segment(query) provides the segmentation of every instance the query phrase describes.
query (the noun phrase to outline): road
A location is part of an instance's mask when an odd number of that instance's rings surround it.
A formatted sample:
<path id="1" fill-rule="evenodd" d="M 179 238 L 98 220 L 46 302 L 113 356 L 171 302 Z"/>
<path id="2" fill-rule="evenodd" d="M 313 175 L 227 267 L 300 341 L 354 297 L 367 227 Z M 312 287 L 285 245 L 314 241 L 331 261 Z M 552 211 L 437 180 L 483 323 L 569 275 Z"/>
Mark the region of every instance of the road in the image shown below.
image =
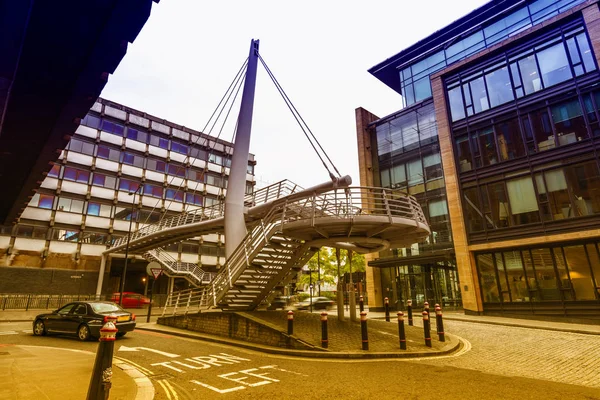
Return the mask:
<path id="1" fill-rule="evenodd" d="M 494 359 L 511 348 L 503 341 L 488 341 L 487 348 L 482 337 L 490 335 L 490 330 L 500 338 L 507 327 L 494 327 L 479 324 L 452 323 L 454 329 L 468 336 L 472 346 L 455 355 L 438 359 L 406 360 L 346 360 L 310 359 L 270 355 L 226 345 L 217 344 L 152 332 L 137 330 L 116 342 L 115 356 L 127 362 L 149 377 L 154 385 L 157 400 L 222 399 L 337 399 L 341 397 L 346 399 L 600 399 L 600 389 L 594 385 L 580 386 L 540 379 L 525 371 L 524 376 L 506 376 L 514 373 L 507 367 L 516 363 L 528 364 L 528 355 L 520 347 L 518 353 L 497 363 Z M 45 346 L 95 351 L 97 342 L 79 342 L 76 338 L 62 337 L 34 337 L 29 323 L 0 323 L 0 343 Z M 561 374 L 560 368 L 555 368 L 556 376 Z"/>

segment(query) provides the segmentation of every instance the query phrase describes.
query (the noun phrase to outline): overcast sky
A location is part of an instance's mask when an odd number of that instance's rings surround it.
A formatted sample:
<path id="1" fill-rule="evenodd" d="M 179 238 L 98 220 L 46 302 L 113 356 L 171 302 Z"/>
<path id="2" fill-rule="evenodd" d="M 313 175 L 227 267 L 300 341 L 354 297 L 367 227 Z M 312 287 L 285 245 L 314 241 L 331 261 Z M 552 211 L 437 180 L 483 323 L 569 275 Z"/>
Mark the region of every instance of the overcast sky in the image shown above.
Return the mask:
<path id="1" fill-rule="evenodd" d="M 260 39 L 260 54 L 343 176 L 349 174 L 357 186 L 359 181 L 354 109 L 362 107 L 381 117 L 401 109 L 401 97 L 366 71 L 372 67 L 485 3 L 483 0 L 371 1 L 306 0 L 302 2 L 272 1 L 228 1 L 164 0 L 153 5 L 152 14 L 102 93 L 103 97 L 196 130 L 202 130 L 247 56 L 251 39 Z M 328 175 L 263 68 L 259 64 L 250 151 L 256 155 L 257 165 L 255 172 L 259 187 L 287 178 L 304 188 L 329 180 Z M 233 130 L 232 126 L 221 134 L 223 139 L 232 140 Z"/>

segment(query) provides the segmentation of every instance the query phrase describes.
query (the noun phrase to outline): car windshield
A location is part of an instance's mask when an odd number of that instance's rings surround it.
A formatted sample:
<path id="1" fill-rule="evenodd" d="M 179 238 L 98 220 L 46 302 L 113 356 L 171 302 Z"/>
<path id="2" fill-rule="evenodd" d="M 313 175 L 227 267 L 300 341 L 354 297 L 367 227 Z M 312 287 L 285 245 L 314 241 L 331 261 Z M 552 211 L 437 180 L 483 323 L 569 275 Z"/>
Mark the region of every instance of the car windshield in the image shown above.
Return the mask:
<path id="1" fill-rule="evenodd" d="M 92 303 L 90 304 L 94 312 L 99 313 L 114 312 L 118 312 L 123 310 L 118 306 L 119 305 L 108 303 Z"/>

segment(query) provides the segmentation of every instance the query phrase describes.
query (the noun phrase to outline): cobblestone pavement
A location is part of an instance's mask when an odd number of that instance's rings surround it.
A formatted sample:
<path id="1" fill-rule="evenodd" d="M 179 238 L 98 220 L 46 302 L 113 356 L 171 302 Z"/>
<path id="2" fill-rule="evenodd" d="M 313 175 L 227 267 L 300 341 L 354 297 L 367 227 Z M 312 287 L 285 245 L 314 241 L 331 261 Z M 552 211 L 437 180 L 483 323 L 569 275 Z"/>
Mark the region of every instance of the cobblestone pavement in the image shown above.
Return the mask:
<path id="1" fill-rule="evenodd" d="M 435 359 L 422 359 L 417 362 L 435 365 L 442 365 L 474 370 L 506 376 L 517 376 L 558 382 L 600 388 L 600 336 L 515 327 L 493 325 L 445 320 L 444 325 L 445 331 L 455 334 L 468 341 L 471 346 L 470 350 L 455 355 L 445 356 Z"/>

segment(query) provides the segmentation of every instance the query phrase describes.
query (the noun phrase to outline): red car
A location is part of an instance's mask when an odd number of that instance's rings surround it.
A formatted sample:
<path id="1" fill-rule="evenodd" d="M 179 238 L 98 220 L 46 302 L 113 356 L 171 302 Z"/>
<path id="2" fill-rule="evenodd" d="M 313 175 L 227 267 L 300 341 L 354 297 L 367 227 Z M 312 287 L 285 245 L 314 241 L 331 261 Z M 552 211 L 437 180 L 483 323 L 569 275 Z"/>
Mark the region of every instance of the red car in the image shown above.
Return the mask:
<path id="1" fill-rule="evenodd" d="M 123 300 L 121 306 L 124 308 L 138 308 L 147 307 L 150 303 L 150 299 L 147 297 L 137 293 L 131 292 L 123 292 Z M 118 293 L 113 293 L 113 297 L 109 300 L 119 305 L 120 293 L 116 292 Z"/>

